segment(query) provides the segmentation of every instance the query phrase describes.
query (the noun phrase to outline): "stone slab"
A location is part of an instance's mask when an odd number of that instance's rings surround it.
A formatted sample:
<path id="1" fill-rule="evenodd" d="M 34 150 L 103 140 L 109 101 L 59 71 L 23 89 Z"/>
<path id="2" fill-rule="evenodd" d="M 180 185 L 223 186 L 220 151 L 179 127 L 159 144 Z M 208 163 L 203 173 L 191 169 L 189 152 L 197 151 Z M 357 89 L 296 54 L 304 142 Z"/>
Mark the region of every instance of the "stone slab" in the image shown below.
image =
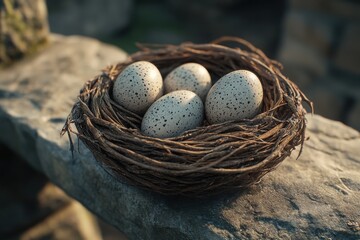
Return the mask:
<path id="1" fill-rule="evenodd" d="M 97 162 L 89 151 L 81 143 L 73 158 L 69 150 L 69 143 L 66 137 L 60 138 L 59 133 L 65 119 L 82 84 L 97 69 L 100 62 L 104 67 L 109 59 L 122 61 L 125 55 L 122 51 L 82 38 L 75 37 L 59 39 L 57 50 L 52 47 L 32 59 L 0 72 L 0 140 L 24 157 L 32 165 L 44 173 L 56 184 L 102 218 L 122 231 L 131 239 L 330 239 L 360 239 L 360 207 L 360 132 L 337 122 L 329 120 L 317 115 L 309 116 L 307 134 L 311 139 L 305 143 L 303 155 L 296 161 L 296 152 L 279 166 L 277 170 L 265 176 L 260 183 L 241 193 L 226 194 L 210 198 L 197 200 L 163 196 L 138 189 L 116 179 Z M 93 60 L 98 55 L 103 56 L 103 60 Z"/>

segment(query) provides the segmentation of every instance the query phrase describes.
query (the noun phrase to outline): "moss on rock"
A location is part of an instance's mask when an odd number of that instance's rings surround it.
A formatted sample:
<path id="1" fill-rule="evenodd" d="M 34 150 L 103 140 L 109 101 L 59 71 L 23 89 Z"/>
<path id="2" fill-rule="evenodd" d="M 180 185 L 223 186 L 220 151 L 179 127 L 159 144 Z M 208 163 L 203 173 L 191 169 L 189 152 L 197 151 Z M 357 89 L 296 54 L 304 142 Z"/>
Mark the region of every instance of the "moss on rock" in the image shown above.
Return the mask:
<path id="1" fill-rule="evenodd" d="M 44 0 L 3 0 L 0 4 L 0 66 L 7 65 L 23 57 L 36 51 L 48 41 L 49 31 L 47 19 L 47 14 L 45 2 Z"/>

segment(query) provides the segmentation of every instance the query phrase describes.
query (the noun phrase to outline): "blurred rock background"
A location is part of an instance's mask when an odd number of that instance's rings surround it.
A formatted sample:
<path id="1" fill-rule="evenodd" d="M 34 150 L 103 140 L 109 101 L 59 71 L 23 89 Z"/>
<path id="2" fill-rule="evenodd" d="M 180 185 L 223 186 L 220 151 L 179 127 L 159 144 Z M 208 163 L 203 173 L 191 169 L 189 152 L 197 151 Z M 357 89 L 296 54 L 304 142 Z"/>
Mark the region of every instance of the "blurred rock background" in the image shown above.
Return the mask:
<path id="1" fill-rule="evenodd" d="M 51 31 L 64 34 L 79 34 L 94 37 L 106 42 L 116 45 L 130 53 L 136 51 L 135 42 L 160 43 L 171 43 L 176 44 L 186 41 L 199 42 L 207 42 L 224 35 L 232 35 L 244 38 L 263 50 L 267 55 L 280 61 L 285 67 L 285 73 L 291 79 L 313 100 L 316 113 L 332 119 L 341 121 L 359 130 L 360 124 L 360 2 L 355 0 L 277 0 L 273 1 L 261 0 L 202 0 L 198 1 L 184 0 L 92 0 L 88 1 L 78 0 L 74 1 L 68 0 L 59 1 L 55 0 L 47 0 L 50 27 Z"/>
<path id="2" fill-rule="evenodd" d="M 316 112 L 328 118 L 338 120 L 360 131 L 360 1 L 342 0 L 291 0 L 284 21 L 281 47 L 277 58 L 284 64 L 287 75 L 297 83 L 314 103 Z"/>

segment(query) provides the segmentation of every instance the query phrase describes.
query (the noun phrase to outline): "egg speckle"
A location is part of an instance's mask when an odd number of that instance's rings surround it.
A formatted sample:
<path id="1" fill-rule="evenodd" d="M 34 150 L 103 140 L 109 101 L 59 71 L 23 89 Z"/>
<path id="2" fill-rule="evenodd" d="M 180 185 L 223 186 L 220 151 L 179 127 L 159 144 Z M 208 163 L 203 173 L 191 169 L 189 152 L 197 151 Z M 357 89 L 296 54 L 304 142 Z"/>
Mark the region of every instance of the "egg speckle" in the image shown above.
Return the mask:
<path id="1" fill-rule="evenodd" d="M 143 114 L 153 102 L 155 102 L 158 98 L 162 96 L 163 92 L 163 82 L 162 77 L 159 71 L 156 66 L 149 62 L 145 61 L 139 61 L 131 64 L 124 69 L 119 75 L 114 83 L 113 90 L 113 97 L 115 101 L 121 105 L 129 110 L 134 112 L 138 114 Z"/>
<path id="2" fill-rule="evenodd" d="M 197 63 L 188 63 L 181 65 L 170 72 L 166 77 L 164 81 L 165 93 L 167 93 L 178 90 L 188 90 L 193 92 L 197 94 L 200 98 L 204 100 L 208 92 L 211 87 L 211 78 L 209 73 L 206 68 L 201 65 Z"/>
<path id="3" fill-rule="evenodd" d="M 204 106 L 199 96 L 192 92 L 187 90 L 179 90 L 166 94 L 153 103 L 145 114 L 142 121 L 141 130 L 145 135 L 153 137 L 164 138 L 179 136 L 186 131 L 201 126 L 204 118 Z"/>
<path id="4" fill-rule="evenodd" d="M 263 90 L 261 82 L 255 74 L 246 70 L 237 70 L 227 74 L 218 80 L 210 90 L 206 98 L 205 107 L 206 117 L 209 123 L 218 123 L 235 120 L 250 118 L 254 117 L 260 110 L 263 98 Z"/>

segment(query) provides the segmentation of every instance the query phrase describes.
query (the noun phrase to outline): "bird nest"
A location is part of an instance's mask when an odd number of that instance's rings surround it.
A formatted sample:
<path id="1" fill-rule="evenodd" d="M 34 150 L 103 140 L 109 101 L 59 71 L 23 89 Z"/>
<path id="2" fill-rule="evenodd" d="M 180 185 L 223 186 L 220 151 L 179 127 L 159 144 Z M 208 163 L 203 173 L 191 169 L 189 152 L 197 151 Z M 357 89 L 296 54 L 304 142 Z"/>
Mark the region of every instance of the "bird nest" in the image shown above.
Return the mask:
<path id="1" fill-rule="evenodd" d="M 304 143 L 306 122 L 305 117 L 306 112 L 301 103 L 305 102 L 312 108 L 312 104 L 296 85 L 281 73 L 282 65 L 268 58 L 264 53 L 243 39 L 231 37 L 224 37 L 207 44 L 184 43 L 179 45 L 139 45 L 139 51 L 132 55 L 124 62 L 105 68 L 103 73 L 89 81 L 83 86 L 63 128 L 62 134 L 67 132 L 72 146 L 71 133 L 75 133 L 80 140 L 84 142 L 104 168 L 118 178 L 136 186 L 167 195 L 181 195 L 199 197 L 210 195 L 229 190 L 247 187 L 257 182 L 287 157 L 295 147 Z M 140 129 L 142 117 L 117 104 L 112 97 L 112 89 L 114 81 L 121 71 L 130 64 L 139 60 L 152 62 L 164 76 L 178 66 L 188 62 L 195 62 L 204 66 L 215 80 L 234 70 L 244 69 L 254 72 L 259 78 L 263 86 L 264 96 L 261 112 L 253 118 L 210 125 L 206 120 L 202 126 L 185 132 L 180 136 L 162 139 L 143 135 Z M 229 47 L 223 44 L 234 42 L 237 47 Z M 71 128 L 73 122 L 78 131 Z"/>

